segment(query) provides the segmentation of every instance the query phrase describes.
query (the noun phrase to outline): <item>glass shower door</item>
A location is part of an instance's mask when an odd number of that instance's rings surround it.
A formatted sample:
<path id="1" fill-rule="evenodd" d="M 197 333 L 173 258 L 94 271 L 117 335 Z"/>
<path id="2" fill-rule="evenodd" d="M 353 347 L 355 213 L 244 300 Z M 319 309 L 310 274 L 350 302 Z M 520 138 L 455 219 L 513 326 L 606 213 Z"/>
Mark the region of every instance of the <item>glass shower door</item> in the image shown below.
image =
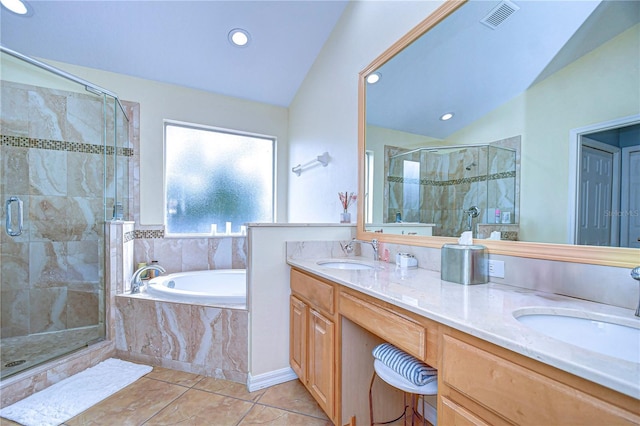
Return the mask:
<path id="1" fill-rule="evenodd" d="M 0 151 L 0 207 L 3 220 L 0 225 L 0 377 L 4 378 L 86 346 L 90 343 L 104 338 L 104 239 L 106 164 L 106 124 L 107 95 L 88 92 L 84 85 L 73 82 L 2 52 L 1 58 Z"/>

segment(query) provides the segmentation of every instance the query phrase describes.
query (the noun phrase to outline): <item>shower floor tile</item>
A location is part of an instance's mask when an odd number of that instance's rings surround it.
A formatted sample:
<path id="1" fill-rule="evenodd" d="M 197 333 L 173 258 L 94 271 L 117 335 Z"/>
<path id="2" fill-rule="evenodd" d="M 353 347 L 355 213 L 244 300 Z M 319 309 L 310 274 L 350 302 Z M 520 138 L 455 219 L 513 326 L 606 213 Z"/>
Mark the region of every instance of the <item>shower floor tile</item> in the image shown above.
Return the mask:
<path id="1" fill-rule="evenodd" d="M 101 327 L 94 326 L 24 336 L 11 337 L 2 339 L 0 355 L 0 378 L 5 378 L 42 363 L 49 361 L 57 356 L 65 355 L 74 350 L 86 347 L 88 342 L 101 337 Z"/>
<path id="2" fill-rule="evenodd" d="M 292 426 L 331 426 L 332 424 L 300 382 L 295 380 L 250 393 L 243 384 L 157 367 L 152 371 L 132 384 L 64 423 L 64 426 L 95 425 L 128 425 L 137 426 L 168 425 L 247 426 L 251 425 Z M 0 426 L 12 426 L 18 424 L 0 417 Z"/>

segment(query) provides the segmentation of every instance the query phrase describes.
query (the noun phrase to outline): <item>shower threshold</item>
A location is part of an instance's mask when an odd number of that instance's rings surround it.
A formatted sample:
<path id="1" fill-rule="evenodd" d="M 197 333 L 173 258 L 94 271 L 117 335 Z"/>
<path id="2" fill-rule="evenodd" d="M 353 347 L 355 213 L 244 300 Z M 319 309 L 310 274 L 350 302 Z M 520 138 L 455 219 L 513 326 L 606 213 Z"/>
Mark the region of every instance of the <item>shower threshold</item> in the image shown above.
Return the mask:
<path id="1" fill-rule="evenodd" d="M 43 333 L 33 335 L 4 338 L 0 341 L 2 348 L 0 352 L 0 379 L 4 379 L 33 367 L 50 361 L 54 359 L 71 353 L 77 350 L 85 348 L 91 344 L 104 340 L 103 326 L 90 326 L 66 330 Z"/>

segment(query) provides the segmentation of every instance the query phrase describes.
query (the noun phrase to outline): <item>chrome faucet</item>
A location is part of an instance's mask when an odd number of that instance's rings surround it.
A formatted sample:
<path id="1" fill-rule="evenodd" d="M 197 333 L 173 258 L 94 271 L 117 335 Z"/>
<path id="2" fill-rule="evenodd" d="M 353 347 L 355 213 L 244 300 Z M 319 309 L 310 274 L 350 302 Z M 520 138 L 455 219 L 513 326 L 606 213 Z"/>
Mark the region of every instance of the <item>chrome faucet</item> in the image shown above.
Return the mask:
<path id="1" fill-rule="evenodd" d="M 371 241 L 359 240 L 355 238 L 353 238 L 347 245 L 343 247 L 344 251 L 348 254 L 352 253 L 354 249 L 353 244 L 354 242 L 371 244 L 372 247 L 374 252 L 374 261 L 377 261 L 379 259 L 378 246 L 379 248 L 378 240 L 376 239 L 372 239 Z"/>
<path id="2" fill-rule="evenodd" d="M 472 206 L 468 209 L 463 211 L 464 213 L 468 215 L 468 231 L 472 231 L 473 230 L 472 225 L 473 218 L 474 218 L 478 217 L 480 212 L 478 207 L 476 206 Z"/>
<path id="3" fill-rule="evenodd" d="M 142 284 L 141 274 L 149 270 L 155 270 L 161 274 L 167 273 L 165 269 L 159 265 L 155 264 L 144 266 L 136 270 L 132 276 L 130 281 L 131 289 L 130 293 L 133 294 L 140 293 L 140 288 Z"/>
<path id="4" fill-rule="evenodd" d="M 640 282 L 640 266 L 636 266 L 638 267 L 633 268 L 630 274 L 632 278 Z M 638 306 L 634 315 L 640 317 L 640 297 L 639 299 Z"/>

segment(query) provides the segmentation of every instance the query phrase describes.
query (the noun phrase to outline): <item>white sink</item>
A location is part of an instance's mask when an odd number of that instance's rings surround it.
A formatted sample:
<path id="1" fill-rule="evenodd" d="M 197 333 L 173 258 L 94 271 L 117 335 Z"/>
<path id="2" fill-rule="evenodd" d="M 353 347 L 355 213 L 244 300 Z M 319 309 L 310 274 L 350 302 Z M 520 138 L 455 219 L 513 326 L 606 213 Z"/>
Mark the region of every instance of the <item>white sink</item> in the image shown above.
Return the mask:
<path id="1" fill-rule="evenodd" d="M 632 318 L 616 317 L 567 309 L 526 308 L 514 311 L 513 315 L 519 322 L 536 331 L 558 340 L 589 350 L 617 358 L 633 362 L 640 363 L 640 321 Z"/>
<path id="2" fill-rule="evenodd" d="M 321 266 L 334 269 L 351 270 L 363 270 L 374 269 L 374 266 L 371 264 L 353 260 L 347 260 L 337 259 L 339 260 L 334 260 L 318 261 L 317 264 Z"/>

